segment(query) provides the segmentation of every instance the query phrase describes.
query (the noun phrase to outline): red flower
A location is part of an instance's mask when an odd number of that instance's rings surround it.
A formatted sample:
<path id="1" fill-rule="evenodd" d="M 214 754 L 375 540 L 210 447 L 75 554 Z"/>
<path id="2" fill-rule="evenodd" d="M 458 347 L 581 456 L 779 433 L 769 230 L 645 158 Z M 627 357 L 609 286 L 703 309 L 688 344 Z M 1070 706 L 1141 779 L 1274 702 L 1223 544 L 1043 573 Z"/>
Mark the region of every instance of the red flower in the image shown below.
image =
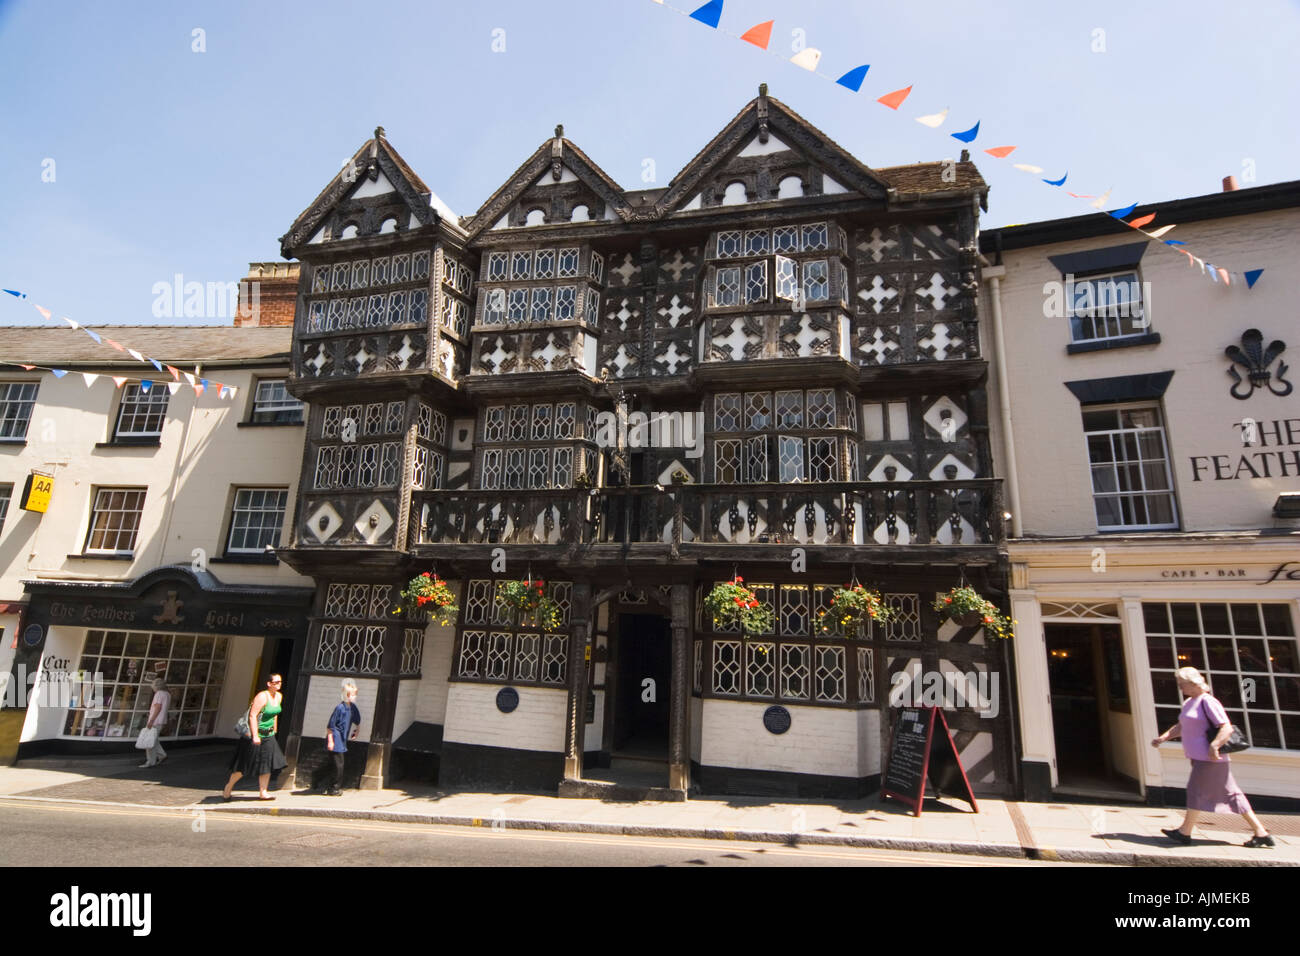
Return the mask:
<path id="1" fill-rule="evenodd" d="M 743 583 L 743 578 L 737 575 L 734 579 L 734 583 Z"/>
<path id="2" fill-rule="evenodd" d="M 423 574 L 422 572 L 422 577 L 427 578 L 431 577 L 429 572 L 424 572 Z"/>
<path id="3" fill-rule="evenodd" d="M 757 607 L 759 602 L 756 600 L 751 600 L 748 605 L 748 606 L 752 608 Z"/>
<path id="4" fill-rule="evenodd" d="M 733 598 L 734 603 L 739 606 L 744 606 L 744 603 L 742 599 L 738 597 Z"/>
<path id="5" fill-rule="evenodd" d="M 417 597 L 417 605 L 422 606 L 429 602 L 430 598 L 426 596 L 421 595 Z"/>

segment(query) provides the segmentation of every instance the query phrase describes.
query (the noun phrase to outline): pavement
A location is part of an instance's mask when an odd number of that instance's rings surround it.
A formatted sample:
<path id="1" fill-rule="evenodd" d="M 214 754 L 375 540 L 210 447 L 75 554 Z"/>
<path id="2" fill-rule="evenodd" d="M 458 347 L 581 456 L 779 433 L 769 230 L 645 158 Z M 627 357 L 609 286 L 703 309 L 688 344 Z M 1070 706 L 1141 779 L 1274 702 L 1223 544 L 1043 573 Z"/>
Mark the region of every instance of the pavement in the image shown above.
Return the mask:
<path id="1" fill-rule="evenodd" d="M 919 818 L 901 804 L 876 797 L 851 801 L 803 801 L 757 797 L 692 796 L 687 802 L 619 802 L 531 793 L 472 792 L 412 784 L 388 790 L 349 790 L 337 798 L 303 790 L 279 789 L 274 801 L 262 802 L 243 780 L 228 804 L 220 799 L 229 748 L 176 751 L 160 767 L 138 770 L 139 757 L 97 757 L 80 761 L 47 758 L 0 769 L 0 800 L 162 808 L 188 813 L 195 810 L 511 829 L 817 845 L 833 845 L 1129 866 L 1300 866 L 1300 814 L 1259 814 L 1277 842 L 1274 848 L 1254 849 L 1241 846 L 1251 833 L 1241 818 L 1230 815 L 1203 815 L 1192 846 L 1175 846 L 1160 831 L 1179 825 L 1182 811 L 1130 804 L 1032 803 L 978 797 L 978 813 L 956 798 L 926 799 Z"/>

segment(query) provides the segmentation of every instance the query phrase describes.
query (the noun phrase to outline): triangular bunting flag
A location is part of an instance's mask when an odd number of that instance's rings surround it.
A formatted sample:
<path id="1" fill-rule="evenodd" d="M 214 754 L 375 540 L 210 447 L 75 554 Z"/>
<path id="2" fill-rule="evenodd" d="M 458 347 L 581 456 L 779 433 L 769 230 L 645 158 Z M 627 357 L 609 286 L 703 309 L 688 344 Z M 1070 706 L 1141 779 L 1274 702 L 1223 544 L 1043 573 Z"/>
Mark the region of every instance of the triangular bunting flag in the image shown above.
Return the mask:
<path id="1" fill-rule="evenodd" d="M 113 376 L 112 379 L 114 382 L 116 387 L 121 387 L 127 380 L 127 376 Z"/>
<path id="2" fill-rule="evenodd" d="M 820 50 L 812 47 L 808 47 L 798 52 L 795 56 L 790 58 L 790 62 L 807 70 L 811 71 L 815 71 L 822 55 Z"/>
<path id="3" fill-rule="evenodd" d="M 710 0 L 710 2 L 702 5 L 688 16 L 712 28 L 717 28 L 723 8 L 723 0 Z"/>
<path id="4" fill-rule="evenodd" d="M 161 363 L 157 360 L 149 357 L 148 361 L 153 364 L 157 371 L 163 371 L 163 367 Z"/>
<path id="5" fill-rule="evenodd" d="M 1083 194 L 1078 194 L 1068 191 L 1067 190 L 1067 195 L 1077 199 L 1096 199 L 1097 197 L 1091 195 Z"/>
<path id="6" fill-rule="evenodd" d="M 1056 181 L 1044 179 L 1043 182 L 1047 184 L 1060 187 L 1068 179 L 1068 171 L 1062 178 Z"/>
<path id="7" fill-rule="evenodd" d="M 93 340 L 98 344 L 102 344 L 102 340 L 100 335 L 92 330 L 83 328 L 83 331 Z"/>
<path id="8" fill-rule="evenodd" d="M 1013 168 L 1032 174 L 1041 174 L 1045 169 L 1029 164 L 1013 164 Z"/>
<path id="9" fill-rule="evenodd" d="M 51 369 L 52 373 L 55 377 L 60 379 L 68 374 L 67 370 L 59 369 Z"/>
<path id="10" fill-rule="evenodd" d="M 196 384 L 192 386 L 194 390 L 196 397 L 201 396 L 204 390 L 204 384 Z"/>
<path id="11" fill-rule="evenodd" d="M 916 118 L 916 122 L 931 128 L 937 128 L 944 122 L 950 110 L 946 108 L 940 112 Z"/>
<path id="12" fill-rule="evenodd" d="M 877 102 L 891 109 L 898 109 L 910 94 L 914 86 L 910 85 L 907 88 L 901 89 L 887 94 L 877 99 Z"/>
<path id="13" fill-rule="evenodd" d="M 1147 215 L 1139 217 L 1129 221 L 1127 224 L 1134 228 L 1139 228 L 1152 222 L 1156 217 L 1155 212 Z"/>
<path id="14" fill-rule="evenodd" d="M 1218 272 L 1223 280 L 1224 284 L 1230 286 L 1230 279 L 1229 274 L 1227 270 L 1219 267 Z"/>
<path id="15" fill-rule="evenodd" d="M 218 397 L 223 399 L 227 397 L 227 386 L 223 385 L 220 385 L 218 391 Z"/>
<path id="16" fill-rule="evenodd" d="M 1154 238 L 1160 238 L 1176 227 L 1174 224 L 1163 226 L 1149 232 L 1149 234 Z"/>
<path id="17" fill-rule="evenodd" d="M 1175 246 L 1182 246 L 1187 244 L 1180 240 L 1164 240 L 1166 245 Z"/>
<path id="18" fill-rule="evenodd" d="M 125 351 L 125 347 L 121 345 L 111 338 L 105 337 L 105 342 L 115 349 L 119 351 Z"/>
<path id="19" fill-rule="evenodd" d="M 37 366 L 19 363 L 21 367 L 29 371 L 34 370 Z"/>
<path id="20" fill-rule="evenodd" d="M 984 150 L 986 153 L 997 158 L 1004 158 L 1016 149 L 1016 146 L 1003 146 Z"/>
<path id="21" fill-rule="evenodd" d="M 1243 272 L 1243 275 L 1247 284 L 1248 288 L 1253 288 L 1254 285 L 1258 280 L 1264 270 L 1262 269 L 1255 269 L 1253 270 L 1247 270 Z"/>
<path id="22" fill-rule="evenodd" d="M 1134 203 L 1128 207 L 1108 213 L 1112 218 L 1120 219 L 1123 220 L 1133 212 L 1138 204 Z"/>
<path id="23" fill-rule="evenodd" d="M 88 373 L 84 372 L 81 373 L 86 385 L 90 387 L 99 376 L 97 373 Z"/>
<path id="24" fill-rule="evenodd" d="M 1106 205 L 1113 189 L 1109 189 L 1089 205 L 1093 208 L 1100 210 Z"/>
<path id="25" fill-rule="evenodd" d="M 180 374 L 178 369 L 170 365 L 165 365 L 167 371 L 172 374 L 174 380 L 179 381 Z"/>
<path id="26" fill-rule="evenodd" d="M 46 319 L 50 319 L 52 314 L 51 311 L 39 305 L 34 305 L 35 309 Z"/>
<path id="27" fill-rule="evenodd" d="M 129 348 L 125 350 L 134 358 L 138 361 L 142 362 L 146 361 L 144 357 L 141 353 L 136 350 Z"/>
<path id="28" fill-rule="evenodd" d="M 754 45 L 762 49 L 766 50 L 769 43 L 774 20 L 770 20 L 763 23 L 757 24 L 741 35 L 741 39 Z"/>
<path id="29" fill-rule="evenodd" d="M 226 390 L 229 397 L 233 399 L 237 393 L 239 387 L 231 386 L 226 386 Z"/>
<path id="30" fill-rule="evenodd" d="M 149 392 L 152 387 L 153 383 L 151 380 L 142 380 L 140 384 L 142 392 Z"/>
<path id="31" fill-rule="evenodd" d="M 977 137 L 980 125 L 978 121 L 975 125 L 966 131 L 950 134 L 954 138 L 967 143 L 971 142 Z"/>
<path id="32" fill-rule="evenodd" d="M 174 381 L 165 383 L 168 390 L 171 395 L 175 395 L 183 385 L 178 381 Z"/>
<path id="33" fill-rule="evenodd" d="M 79 329 L 79 324 L 75 321 L 70 318 L 65 316 L 63 319 L 71 328 L 75 329 Z"/>
<path id="34" fill-rule="evenodd" d="M 190 385 L 194 385 L 196 381 L 196 377 L 192 373 L 188 372 L 184 372 L 183 374 L 186 380 Z"/>
<path id="35" fill-rule="evenodd" d="M 4 289 L 3 291 L 17 298 L 22 299 L 26 298 L 26 294 L 18 291 L 8 289 Z"/>
<path id="36" fill-rule="evenodd" d="M 861 65 L 847 72 L 837 79 L 836 83 L 856 92 L 860 90 L 863 81 L 869 69 L 869 65 Z"/>

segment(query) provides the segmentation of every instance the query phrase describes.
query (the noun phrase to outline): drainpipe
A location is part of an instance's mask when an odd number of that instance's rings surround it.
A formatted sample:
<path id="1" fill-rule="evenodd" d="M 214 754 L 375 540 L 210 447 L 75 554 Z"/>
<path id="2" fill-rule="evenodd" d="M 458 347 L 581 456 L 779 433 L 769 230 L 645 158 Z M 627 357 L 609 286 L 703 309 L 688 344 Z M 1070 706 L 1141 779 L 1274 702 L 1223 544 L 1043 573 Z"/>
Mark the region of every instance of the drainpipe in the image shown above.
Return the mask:
<path id="1" fill-rule="evenodd" d="M 169 503 L 163 525 L 158 551 L 158 556 L 153 567 L 161 567 L 165 556 L 180 483 L 182 470 L 185 466 L 192 426 L 198 402 L 199 395 L 195 393 L 182 433 L 180 450 L 174 464 Z M 195 364 L 195 373 L 196 382 L 201 374 L 202 365 Z M 163 383 L 158 383 L 153 387 L 167 387 Z M 203 570 L 207 570 L 205 561 Z"/>
<path id="2" fill-rule="evenodd" d="M 1006 274 L 1005 266 L 1000 264 L 996 266 L 985 266 L 982 271 L 984 279 L 989 283 L 995 348 L 994 363 L 998 380 L 998 391 L 1006 470 L 1006 484 L 1011 515 L 1011 534 L 1014 539 L 1022 536 L 1021 512 L 1018 485 L 1018 477 L 1012 422 L 1009 386 L 1006 371 L 1002 314 L 1000 296 L 1000 279 Z"/>

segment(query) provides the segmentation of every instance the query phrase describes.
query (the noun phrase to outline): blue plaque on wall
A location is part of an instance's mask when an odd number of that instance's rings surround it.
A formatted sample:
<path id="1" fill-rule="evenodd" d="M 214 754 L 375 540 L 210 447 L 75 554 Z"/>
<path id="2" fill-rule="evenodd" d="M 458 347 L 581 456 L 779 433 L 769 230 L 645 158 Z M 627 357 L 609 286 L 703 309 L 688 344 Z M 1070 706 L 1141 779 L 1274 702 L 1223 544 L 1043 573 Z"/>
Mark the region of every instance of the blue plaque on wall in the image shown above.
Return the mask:
<path id="1" fill-rule="evenodd" d="M 40 643 L 44 635 L 44 631 L 42 625 L 34 623 L 27 626 L 23 632 L 23 640 L 26 645 L 33 647 Z"/>
<path id="2" fill-rule="evenodd" d="M 504 713 L 511 713 L 517 708 L 520 700 L 517 690 L 512 687 L 503 687 L 499 691 L 496 697 L 496 705 L 499 710 Z"/>
<path id="3" fill-rule="evenodd" d="M 775 705 L 766 709 L 763 715 L 763 724 L 768 731 L 775 735 L 782 735 L 790 729 L 792 719 L 790 713 L 784 706 Z"/>

